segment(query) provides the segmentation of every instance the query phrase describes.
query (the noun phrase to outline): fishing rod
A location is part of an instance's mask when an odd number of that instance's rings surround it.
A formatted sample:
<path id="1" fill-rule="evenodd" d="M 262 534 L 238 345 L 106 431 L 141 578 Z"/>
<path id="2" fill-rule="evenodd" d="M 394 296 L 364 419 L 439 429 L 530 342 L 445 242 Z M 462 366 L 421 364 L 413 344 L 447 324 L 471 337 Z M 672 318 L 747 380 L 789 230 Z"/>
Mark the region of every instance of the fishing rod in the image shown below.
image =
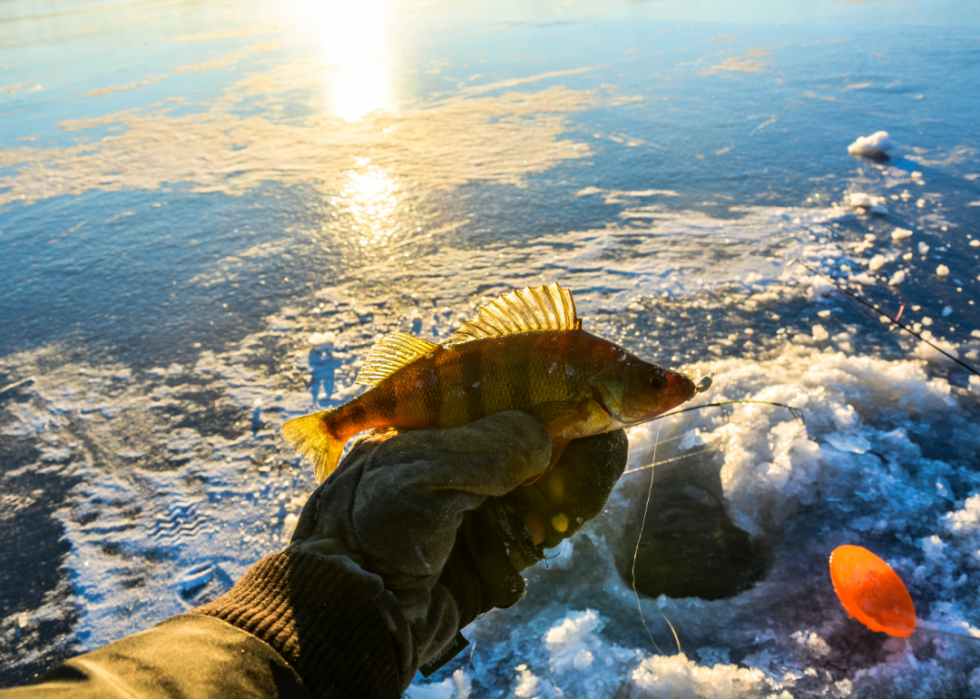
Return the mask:
<path id="1" fill-rule="evenodd" d="M 894 324 L 928 345 L 967 370 L 980 378 L 980 371 L 971 366 L 924 337 L 907 325 L 898 320 L 898 317 L 892 317 L 880 310 L 880 308 L 845 287 L 832 278 L 816 270 L 806 263 L 799 260 L 794 260 L 813 274 L 825 279 L 841 291 L 856 301 L 873 310 L 888 319 Z"/>

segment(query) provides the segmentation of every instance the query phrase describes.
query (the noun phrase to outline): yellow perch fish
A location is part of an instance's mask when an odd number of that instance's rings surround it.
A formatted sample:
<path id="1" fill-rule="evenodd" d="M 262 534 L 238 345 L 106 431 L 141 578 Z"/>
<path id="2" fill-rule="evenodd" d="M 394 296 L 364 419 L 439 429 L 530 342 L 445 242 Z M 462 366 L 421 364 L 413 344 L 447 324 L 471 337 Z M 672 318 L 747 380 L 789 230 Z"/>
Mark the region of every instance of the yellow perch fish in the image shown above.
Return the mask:
<path id="1" fill-rule="evenodd" d="M 571 293 L 557 284 L 509 292 L 479 310 L 477 317 L 463 325 L 445 345 L 438 345 L 400 332 L 386 336 L 373 346 L 356 380 L 372 387 L 343 406 L 288 420 L 280 430 L 295 450 L 314 459 L 317 479 L 323 480 L 335 469 L 347 439 L 364 430 L 381 427 L 454 428 L 497 412 L 516 410 L 530 414 L 547 427 L 553 442 L 551 466 L 555 463 L 569 440 L 610 431 L 652 419 L 682 404 L 704 388 L 685 376 L 643 361 L 613 343 L 582 331 Z"/>

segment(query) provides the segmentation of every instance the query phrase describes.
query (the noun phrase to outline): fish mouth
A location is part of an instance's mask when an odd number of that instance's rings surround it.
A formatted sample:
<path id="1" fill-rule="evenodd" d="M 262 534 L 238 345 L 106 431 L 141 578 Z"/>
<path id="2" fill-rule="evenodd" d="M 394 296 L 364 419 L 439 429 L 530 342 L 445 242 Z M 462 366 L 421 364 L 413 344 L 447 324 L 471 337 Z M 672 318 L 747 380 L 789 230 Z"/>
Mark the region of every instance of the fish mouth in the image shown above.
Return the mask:
<path id="1" fill-rule="evenodd" d="M 663 390 L 663 395 L 671 397 L 667 410 L 674 408 L 690 399 L 694 397 L 698 391 L 697 386 L 693 380 L 685 375 L 674 372 L 668 372 L 668 381 L 667 385 Z"/>

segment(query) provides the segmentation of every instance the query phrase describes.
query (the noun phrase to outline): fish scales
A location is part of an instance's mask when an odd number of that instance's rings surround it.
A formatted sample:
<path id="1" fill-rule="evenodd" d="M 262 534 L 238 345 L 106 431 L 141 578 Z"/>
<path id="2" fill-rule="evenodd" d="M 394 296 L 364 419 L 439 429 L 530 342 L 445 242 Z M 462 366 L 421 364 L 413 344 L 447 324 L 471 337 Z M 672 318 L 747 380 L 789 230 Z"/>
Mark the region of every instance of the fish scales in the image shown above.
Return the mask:
<path id="1" fill-rule="evenodd" d="M 649 420 L 695 395 L 695 384 L 687 377 L 640 360 L 613 343 L 581 330 L 570 294 L 556 285 L 506 294 L 507 307 L 497 303 L 493 316 L 483 308 L 473 322 L 465 323 L 447 345 L 440 346 L 399 333 L 384 337 L 372 349 L 357 379 L 373 385 L 368 391 L 335 409 L 296 418 L 284 424 L 281 432 L 299 452 L 313 457 L 321 479 L 333 470 L 346 440 L 361 431 L 377 427 L 454 428 L 494 413 L 510 410 L 524 411 L 543 423 L 553 438 L 553 462 L 569 440 Z M 502 320 L 500 308 L 514 309 Z"/>
<path id="2" fill-rule="evenodd" d="M 361 397 L 366 403 L 375 400 L 373 393 L 384 391 L 385 397 L 398 396 L 399 408 L 395 416 L 399 423 L 419 427 L 453 427 L 462 425 L 489 414 L 506 410 L 521 410 L 534 414 L 538 405 L 588 399 L 592 392 L 583 379 L 604 355 L 608 361 L 616 346 L 578 330 L 573 338 L 557 338 L 551 332 L 531 333 L 495 338 L 435 350 L 393 374 L 386 382 Z"/>

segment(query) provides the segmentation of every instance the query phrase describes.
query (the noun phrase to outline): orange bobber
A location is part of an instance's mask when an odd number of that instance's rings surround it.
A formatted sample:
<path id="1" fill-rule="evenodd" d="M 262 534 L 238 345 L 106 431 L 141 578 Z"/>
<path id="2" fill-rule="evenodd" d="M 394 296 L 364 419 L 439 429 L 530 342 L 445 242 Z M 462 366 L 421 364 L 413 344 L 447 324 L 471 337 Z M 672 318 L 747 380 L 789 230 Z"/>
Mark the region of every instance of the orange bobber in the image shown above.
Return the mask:
<path id="1" fill-rule="evenodd" d="M 843 545 L 835 549 L 830 556 L 830 573 L 835 591 L 846 611 L 853 617 L 872 630 L 900 637 L 908 637 L 916 628 L 916 613 L 909 592 L 899 577 L 885 561 L 863 547 L 851 545 Z"/>

